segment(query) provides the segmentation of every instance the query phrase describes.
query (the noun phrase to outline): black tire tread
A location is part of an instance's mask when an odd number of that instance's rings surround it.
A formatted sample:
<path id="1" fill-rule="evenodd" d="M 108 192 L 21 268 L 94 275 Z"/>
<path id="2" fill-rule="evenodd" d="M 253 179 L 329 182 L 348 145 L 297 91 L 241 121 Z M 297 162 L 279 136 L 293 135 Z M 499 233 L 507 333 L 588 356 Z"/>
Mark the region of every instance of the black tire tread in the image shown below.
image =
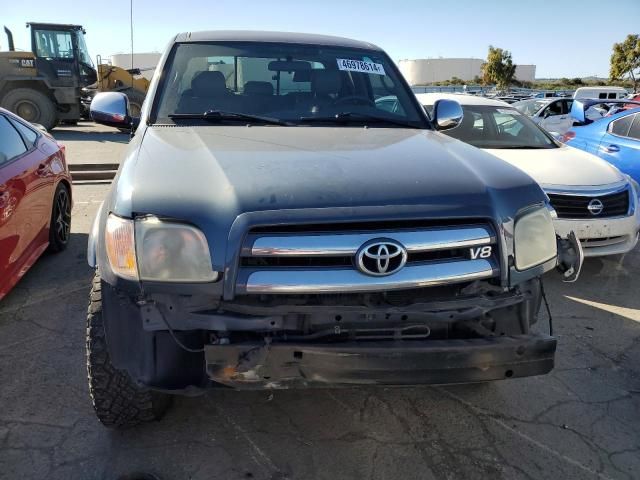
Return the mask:
<path id="1" fill-rule="evenodd" d="M 55 225 L 56 203 L 57 198 L 59 190 L 62 188 L 66 189 L 69 195 L 69 199 L 71 199 L 70 193 L 68 187 L 61 182 L 56 189 L 54 196 L 53 204 L 50 222 L 49 233 L 49 242 L 48 251 L 52 253 L 59 253 L 67 248 L 68 242 L 65 243 L 58 241 L 54 231 Z"/>
<path id="2" fill-rule="evenodd" d="M 101 280 L 97 271 L 92 283 L 87 318 L 86 339 L 87 369 L 90 395 L 96 415 L 102 424 L 110 428 L 129 428 L 139 424 L 160 419 L 170 404 L 170 396 L 137 386 L 131 379 L 128 374 L 115 368 L 111 363 L 106 342 L 102 313 Z"/>
<path id="3" fill-rule="evenodd" d="M 138 107 L 141 108 L 145 98 L 145 93 L 138 90 L 132 89 L 128 89 L 123 92 L 127 95 L 130 104 L 133 103 L 137 104 Z"/>
<path id="4" fill-rule="evenodd" d="M 0 106 L 11 111 L 15 111 L 15 106 L 20 99 L 26 98 L 38 104 L 41 113 L 40 118 L 33 120 L 33 123 L 37 123 L 42 125 L 48 130 L 53 129 L 58 123 L 55 103 L 49 97 L 37 90 L 30 88 L 17 88 L 9 91 L 2 99 Z"/>

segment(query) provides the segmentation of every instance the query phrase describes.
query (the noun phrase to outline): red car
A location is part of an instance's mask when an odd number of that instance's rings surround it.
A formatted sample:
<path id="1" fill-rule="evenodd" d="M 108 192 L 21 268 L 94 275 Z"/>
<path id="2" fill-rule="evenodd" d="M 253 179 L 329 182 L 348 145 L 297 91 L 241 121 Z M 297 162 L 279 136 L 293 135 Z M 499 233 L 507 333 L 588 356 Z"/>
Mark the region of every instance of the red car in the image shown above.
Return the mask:
<path id="1" fill-rule="evenodd" d="M 72 201 L 71 192 L 71 177 L 66 163 L 64 147 L 49 135 L 4 109 L 0 108 L 0 300 L 6 295 L 47 248 L 54 253 L 65 249 L 69 240 Z"/>

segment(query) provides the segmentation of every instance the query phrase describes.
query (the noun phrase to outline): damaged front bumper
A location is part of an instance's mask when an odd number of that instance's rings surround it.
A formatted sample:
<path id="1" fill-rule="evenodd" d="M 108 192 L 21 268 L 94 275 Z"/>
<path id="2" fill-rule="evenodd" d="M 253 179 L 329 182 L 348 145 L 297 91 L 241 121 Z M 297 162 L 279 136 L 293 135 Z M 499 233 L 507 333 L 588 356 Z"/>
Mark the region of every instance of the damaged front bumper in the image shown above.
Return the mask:
<path id="1" fill-rule="evenodd" d="M 505 337 L 451 340 L 394 341 L 326 343 L 248 343 L 205 346 L 206 371 L 209 377 L 214 382 L 241 389 L 251 389 L 378 384 L 391 385 L 440 384 L 480 382 L 546 374 L 553 369 L 556 339 L 546 335 L 522 335 Z"/>

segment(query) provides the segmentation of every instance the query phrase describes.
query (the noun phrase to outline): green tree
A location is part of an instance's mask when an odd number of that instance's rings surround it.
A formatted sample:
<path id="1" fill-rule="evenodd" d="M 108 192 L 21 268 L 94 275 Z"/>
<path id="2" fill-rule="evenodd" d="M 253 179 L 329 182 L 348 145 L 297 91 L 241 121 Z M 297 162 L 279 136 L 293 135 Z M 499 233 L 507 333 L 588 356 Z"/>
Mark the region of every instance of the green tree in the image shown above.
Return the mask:
<path id="1" fill-rule="evenodd" d="M 485 84 L 496 84 L 501 89 L 507 89 L 512 82 L 515 76 L 516 65 L 513 63 L 511 55 L 509 51 L 489 46 L 487 60 L 482 66 L 483 80 Z"/>
<path id="2" fill-rule="evenodd" d="M 637 91 L 640 80 L 640 35 L 636 34 L 629 34 L 623 42 L 614 44 L 610 62 L 610 80 L 619 80 L 628 75 L 633 84 L 634 91 Z"/>

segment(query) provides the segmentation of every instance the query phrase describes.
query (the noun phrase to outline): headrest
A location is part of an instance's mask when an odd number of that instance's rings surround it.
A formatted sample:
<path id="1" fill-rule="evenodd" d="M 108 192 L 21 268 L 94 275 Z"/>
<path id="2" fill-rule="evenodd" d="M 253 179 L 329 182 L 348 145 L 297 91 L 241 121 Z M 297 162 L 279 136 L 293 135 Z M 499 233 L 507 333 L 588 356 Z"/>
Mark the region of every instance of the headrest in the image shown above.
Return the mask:
<path id="1" fill-rule="evenodd" d="M 311 80 L 311 89 L 315 94 L 326 95 L 339 93 L 341 88 L 341 76 L 339 71 L 317 70 L 313 70 Z"/>
<path id="2" fill-rule="evenodd" d="M 207 97 L 221 94 L 226 92 L 226 84 L 224 76 L 221 71 L 203 71 L 196 74 L 192 79 L 191 86 L 193 92 L 193 96 L 198 97 Z"/>
<path id="3" fill-rule="evenodd" d="M 250 95 L 265 95 L 269 96 L 273 95 L 274 90 L 273 86 L 270 82 L 264 81 L 249 81 L 244 84 L 244 93 Z"/>
<path id="4" fill-rule="evenodd" d="M 296 70 L 293 75 L 293 77 L 292 81 L 295 82 L 310 82 L 311 80 L 311 74 L 312 70 Z"/>

